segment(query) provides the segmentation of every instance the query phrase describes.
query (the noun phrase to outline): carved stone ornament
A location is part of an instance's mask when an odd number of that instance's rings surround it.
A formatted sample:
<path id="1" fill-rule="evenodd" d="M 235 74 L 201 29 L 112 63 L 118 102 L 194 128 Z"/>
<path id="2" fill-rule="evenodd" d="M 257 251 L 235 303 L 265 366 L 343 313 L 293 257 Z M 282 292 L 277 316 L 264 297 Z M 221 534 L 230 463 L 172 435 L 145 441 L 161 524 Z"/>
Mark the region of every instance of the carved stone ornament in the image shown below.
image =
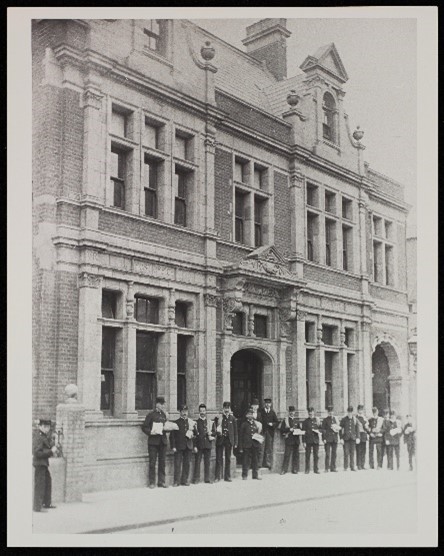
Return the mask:
<path id="1" fill-rule="evenodd" d="M 242 303 L 234 298 L 232 297 L 227 297 L 223 299 L 223 306 L 224 316 L 225 328 L 232 328 L 232 319 L 236 310 L 240 310 L 242 307 Z"/>
<path id="2" fill-rule="evenodd" d="M 101 276 L 96 275 L 85 272 L 82 272 L 79 276 L 79 288 L 85 287 L 94 288 L 99 288 L 101 284 L 102 278 Z"/>
<path id="3" fill-rule="evenodd" d="M 168 320 L 170 323 L 174 323 L 175 321 L 175 305 L 169 305 L 168 308 Z"/>
<path id="4" fill-rule="evenodd" d="M 286 98 L 287 102 L 291 108 L 295 108 L 299 102 L 300 101 L 300 97 L 297 94 L 295 90 L 291 90 L 289 94 L 288 94 Z"/>
<path id="5" fill-rule="evenodd" d="M 217 142 L 216 141 L 215 137 L 211 135 L 207 135 L 204 141 L 204 144 L 207 151 L 213 154 L 214 154 Z"/>
<path id="6" fill-rule="evenodd" d="M 360 142 L 364 135 L 364 131 L 360 130 L 360 126 L 357 126 L 356 130 L 353 133 L 353 137 L 356 141 Z"/>
<path id="7" fill-rule="evenodd" d="M 214 58 L 215 54 L 215 48 L 212 46 L 210 41 L 205 41 L 205 45 L 201 47 L 201 54 L 202 58 L 206 61 L 210 61 Z"/>
<path id="8" fill-rule="evenodd" d="M 297 320 L 300 321 L 305 321 L 307 316 L 307 312 L 301 311 L 302 310 L 297 310 L 296 317 Z M 322 329 L 321 332 L 322 334 Z"/>
<path id="9" fill-rule="evenodd" d="M 126 302 L 126 312 L 127 318 L 133 318 L 134 316 L 134 310 L 135 300 L 133 299 L 127 299 Z"/>
<path id="10" fill-rule="evenodd" d="M 91 107 L 96 109 L 100 109 L 102 105 L 103 94 L 95 90 L 93 90 L 89 89 L 84 92 L 83 99 L 84 107 Z"/>
<path id="11" fill-rule="evenodd" d="M 280 307 L 278 310 L 280 326 L 280 333 L 282 337 L 287 337 L 290 332 L 291 321 L 294 317 L 293 313 L 289 307 Z"/>
<path id="12" fill-rule="evenodd" d="M 261 259 L 245 259 L 240 263 L 239 267 L 245 270 L 249 270 L 255 272 L 264 273 L 272 276 L 286 278 L 293 278 L 293 277 L 289 270 L 279 261 L 271 259 Z"/>
<path id="13" fill-rule="evenodd" d="M 207 306 L 211 307 L 215 307 L 217 306 L 219 297 L 217 295 L 209 294 L 205 294 L 204 299 L 206 307 Z"/>
<path id="14" fill-rule="evenodd" d="M 254 296 L 260 297 L 277 298 L 279 294 L 277 289 L 255 284 L 250 282 L 247 282 L 244 287 L 244 292 Z"/>

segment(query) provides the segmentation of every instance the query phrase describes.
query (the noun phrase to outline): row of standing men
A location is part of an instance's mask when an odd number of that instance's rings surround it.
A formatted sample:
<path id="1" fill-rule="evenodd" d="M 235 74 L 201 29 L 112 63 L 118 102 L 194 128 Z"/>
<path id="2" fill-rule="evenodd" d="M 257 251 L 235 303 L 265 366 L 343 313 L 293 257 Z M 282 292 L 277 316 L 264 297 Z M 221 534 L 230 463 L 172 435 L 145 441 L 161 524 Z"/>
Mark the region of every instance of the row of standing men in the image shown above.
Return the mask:
<path id="1" fill-rule="evenodd" d="M 415 449 L 415 431 L 409 415 L 404 426 L 394 412 L 384 412 L 384 417 L 379 416 L 377 408 L 373 408 L 373 416 L 369 419 L 365 418 L 363 405 L 358 406 L 358 412 L 355 416 L 353 407 L 349 407 L 346 416 L 340 419 L 334 415 L 333 407 L 328 407 L 328 416 L 322 421 L 314 415 L 314 408 L 309 408 L 309 416 L 301 424 L 295 417 L 295 408 L 290 405 L 287 417 L 280 421 L 271 406 L 271 399 L 264 399 L 264 408 L 259 408 L 258 400 L 254 400 L 244 419 L 237 420 L 231 411 L 231 402 L 224 402 L 222 412 L 211 421 L 207 416 L 205 403 L 199 405 L 199 416 L 195 421 L 189 418 L 187 405 L 180 407 L 180 417 L 174 421 L 169 421 L 165 408 L 165 399 L 159 396 L 156 400 L 156 408 L 146 416 L 142 429 L 148 437 L 148 455 L 149 463 L 148 480 L 150 489 L 156 487 L 156 463 L 157 465 L 157 487 L 167 488 L 165 477 L 165 458 L 168 441 L 165 433 L 170 432 L 170 443 L 174 456 L 174 486 L 189 485 L 191 456 L 194 452 L 195 462 L 192 483 L 199 483 L 201 464 L 204 460 L 204 481 L 210 484 L 210 461 L 212 446 L 216 446 L 215 483 L 223 479 L 231 483 L 231 458 L 233 451 L 242 458 L 242 478 L 247 479 L 251 467 L 253 479 L 260 480 L 259 467 L 272 467 L 274 433 L 278 428 L 285 439 L 284 459 L 281 473 L 286 474 L 292 458 L 292 473 L 299 473 L 299 449 L 301 441 L 305 446 L 305 473 L 309 473 L 312 453 L 314 473 L 319 473 L 318 459 L 319 445 L 325 443 L 325 471 L 336 471 L 336 456 L 338 442 L 344 445 L 344 469 L 365 469 L 366 446 L 369 439 L 369 462 L 371 468 L 380 469 L 383 465 L 383 458 L 387 454 L 388 468 L 394 470 L 393 459 L 395 454 L 399 470 L 400 439 L 403 435 L 409 452 L 409 467 L 413 470 L 413 456 Z M 355 467 L 355 450 L 357 463 Z"/>

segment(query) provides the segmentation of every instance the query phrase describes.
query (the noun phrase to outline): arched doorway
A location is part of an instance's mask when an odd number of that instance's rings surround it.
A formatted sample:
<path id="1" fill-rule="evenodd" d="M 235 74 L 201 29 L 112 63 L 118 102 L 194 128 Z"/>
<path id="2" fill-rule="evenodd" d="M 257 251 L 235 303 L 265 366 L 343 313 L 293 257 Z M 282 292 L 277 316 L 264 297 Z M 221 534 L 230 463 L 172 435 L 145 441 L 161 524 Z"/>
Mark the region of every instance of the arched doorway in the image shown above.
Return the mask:
<path id="1" fill-rule="evenodd" d="M 373 406 L 378 408 L 380 413 L 385 409 L 390 409 L 390 385 L 389 381 L 390 369 L 386 354 L 381 344 L 378 344 L 375 349 L 372 356 L 372 367 L 373 377 L 372 381 L 373 391 Z"/>
<path id="2" fill-rule="evenodd" d="M 234 416 L 238 418 L 244 417 L 247 410 L 253 398 L 262 399 L 263 389 L 263 360 L 254 350 L 248 349 L 244 349 L 237 352 L 232 356 L 230 370 L 231 394 L 231 405 Z"/>

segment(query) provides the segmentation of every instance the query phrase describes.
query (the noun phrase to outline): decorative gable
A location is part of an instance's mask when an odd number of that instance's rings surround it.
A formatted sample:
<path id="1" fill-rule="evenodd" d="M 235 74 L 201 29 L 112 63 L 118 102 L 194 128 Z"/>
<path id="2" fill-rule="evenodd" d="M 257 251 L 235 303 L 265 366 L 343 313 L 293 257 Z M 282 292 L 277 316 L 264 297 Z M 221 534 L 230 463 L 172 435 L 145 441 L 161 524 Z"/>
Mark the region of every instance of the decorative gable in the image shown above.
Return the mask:
<path id="1" fill-rule="evenodd" d="M 323 71 L 343 84 L 348 80 L 348 76 L 334 43 L 330 44 L 318 49 L 315 54 L 306 58 L 299 68 L 306 73 L 313 72 L 317 70 Z"/>

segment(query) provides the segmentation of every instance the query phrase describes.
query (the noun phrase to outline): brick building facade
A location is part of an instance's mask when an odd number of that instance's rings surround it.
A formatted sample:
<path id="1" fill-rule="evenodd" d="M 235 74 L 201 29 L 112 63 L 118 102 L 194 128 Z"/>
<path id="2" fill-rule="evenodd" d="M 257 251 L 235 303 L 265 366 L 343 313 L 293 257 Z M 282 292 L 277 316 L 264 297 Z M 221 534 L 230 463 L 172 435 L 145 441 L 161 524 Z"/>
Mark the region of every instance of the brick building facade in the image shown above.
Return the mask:
<path id="1" fill-rule="evenodd" d="M 344 106 L 346 71 L 333 43 L 306 57 L 297 76 L 286 77 L 286 19 L 265 19 L 246 28 L 245 53 L 186 20 L 33 20 L 33 385 L 34 415 L 54 417 L 67 383 L 76 383 L 86 412 L 83 467 L 85 491 L 141 484 L 146 480 L 146 446 L 139 426 L 157 394 L 164 394 L 172 415 L 185 399 L 194 415 L 200 402 L 206 402 L 210 415 L 218 412 L 224 399 L 231 399 L 235 415 L 241 415 L 253 397 L 271 397 L 280 416 L 291 402 L 303 418 L 309 403 L 323 417 L 330 402 L 341 415 L 349 404 L 395 408 L 402 416 L 409 410 L 408 315 L 406 272 L 406 206 L 401 185 L 366 165 L 361 131 L 351 132 Z"/>

